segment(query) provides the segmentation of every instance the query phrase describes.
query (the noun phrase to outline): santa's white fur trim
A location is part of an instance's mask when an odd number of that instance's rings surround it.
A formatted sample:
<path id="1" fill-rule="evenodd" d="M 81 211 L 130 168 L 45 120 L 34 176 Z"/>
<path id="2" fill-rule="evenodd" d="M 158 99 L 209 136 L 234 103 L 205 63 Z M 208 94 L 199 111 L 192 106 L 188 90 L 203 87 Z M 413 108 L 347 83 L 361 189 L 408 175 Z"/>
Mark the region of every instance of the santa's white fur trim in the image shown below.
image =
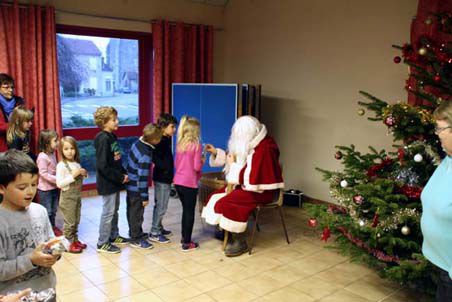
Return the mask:
<path id="1" fill-rule="evenodd" d="M 254 139 L 249 143 L 248 148 L 250 150 L 255 148 L 267 135 L 267 130 L 265 125 L 261 124 L 261 129 L 260 131 Z"/>
<path id="2" fill-rule="evenodd" d="M 205 219 L 208 224 L 214 225 L 218 225 L 220 221 L 221 215 L 222 214 L 217 214 L 214 209 L 215 205 L 218 201 L 219 200 L 225 196 L 226 196 L 226 193 L 216 193 L 218 194 L 213 194 L 209 200 L 209 201 L 202 211 L 201 217 Z"/>
<path id="3" fill-rule="evenodd" d="M 234 221 L 223 216 L 222 215 L 220 221 L 219 225 L 221 228 L 227 231 L 235 233 L 241 233 L 246 231 L 247 226 L 247 222 L 240 222 Z"/>
<path id="4" fill-rule="evenodd" d="M 212 167 L 221 167 L 225 165 L 226 161 L 226 155 L 225 151 L 219 148 L 216 148 L 217 152 L 216 156 L 211 155 L 209 159 L 209 165 Z"/>

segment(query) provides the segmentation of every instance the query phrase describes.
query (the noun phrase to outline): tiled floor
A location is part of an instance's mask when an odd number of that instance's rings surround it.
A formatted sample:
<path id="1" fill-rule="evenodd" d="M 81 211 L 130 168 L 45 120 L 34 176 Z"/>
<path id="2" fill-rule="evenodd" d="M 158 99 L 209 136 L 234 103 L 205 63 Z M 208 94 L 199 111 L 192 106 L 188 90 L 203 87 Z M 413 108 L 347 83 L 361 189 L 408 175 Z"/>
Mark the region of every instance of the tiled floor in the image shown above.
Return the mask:
<path id="1" fill-rule="evenodd" d="M 102 204 L 100 197 L 90 197 L 83 200 L 80 238 L 90 246 L 83 254 L 64 254 L 63 258 L 54 266 L 58 280 L 57 288 L 58 300 L 62 302 L 103 301 L 194 301 L 198 302 L 211 301 L 329 301 L 340 302 L 383 301 L 387 302 L 406 301 L 426 301 L 426 299 L 403 289 L 397 285 L 381 279 L 371 270 L 363 266 L 349 262 L 347 258 L 327 249 L 323 248 L 324 244 L 306 226 L 307 219 L 303 210 L 296 208 L 284 208 L 291 244 L 285 242 L 279 219 L 272 210 L 261 216 L 261 232 L 256 234 L 254 251 L 251 257 L 247 254 L 234 258 L 226 258 L 221 251 L 221 243 L 213 238 L 213 228 L 203 224 L 198 215 L 195 222 L 194 239 L 200 242 L 200 249 L 189 253 L 180 252 L 180 221 L 181 209 L 179 200 L 171 198 L 167 216 L 164 221 L 165 228 L 173 230 L 172 244 L 156 244 L 153 250 L 143 250 L 124 247 L 121 254 L 98 254 L 95 250 L 98 233 L 98 226 Z M 120 211 L 120 233 L 127 236 L 128 229 L 125 214 L 125 196 L 123 196 Z M 145 231 L 149 231 L 153 203 L 145 211 Z"/>

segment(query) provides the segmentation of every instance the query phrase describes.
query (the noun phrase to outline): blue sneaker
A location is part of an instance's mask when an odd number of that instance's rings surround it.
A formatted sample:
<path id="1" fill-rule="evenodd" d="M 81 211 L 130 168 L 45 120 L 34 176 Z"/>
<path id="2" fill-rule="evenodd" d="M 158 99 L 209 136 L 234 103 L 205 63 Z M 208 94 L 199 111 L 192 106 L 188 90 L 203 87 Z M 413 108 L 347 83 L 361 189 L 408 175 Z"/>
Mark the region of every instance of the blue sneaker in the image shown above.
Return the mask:
<path id="1" fill-rule="evenodd" d="M 132 241 L 130 242 L 130 246 L 134 248 L 147 249 L 152 249 L 154 247 L 151 243 L 144 239 L 138 239 L 140 240 Z"/>
<path id="2" fill-rule="evenodd" d="M 149 237 L 149 240 L 154 242 L 161 243 L 169 243 L 172 241 L 166 237 L 167 236 L 161 235 L 152 235 L 152 233 Z"/>

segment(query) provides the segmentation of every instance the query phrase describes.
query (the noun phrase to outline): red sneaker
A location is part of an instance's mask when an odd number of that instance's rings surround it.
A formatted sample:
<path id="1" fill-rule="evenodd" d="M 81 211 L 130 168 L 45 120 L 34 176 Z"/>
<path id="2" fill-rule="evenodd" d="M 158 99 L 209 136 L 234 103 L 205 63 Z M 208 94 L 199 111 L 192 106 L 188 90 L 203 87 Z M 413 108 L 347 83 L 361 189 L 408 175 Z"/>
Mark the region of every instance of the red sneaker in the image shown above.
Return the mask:
<path id="1" fill-rule="evenodd" d="M 62 236 L 63 234 L 63 232 L 59 228 L 55 226 L 54 228 L 53 226 L 53 231 L 56 237 Z"/>
<path id="2" fill-rule="evenodd" d="M 82 249 L 86 249 L 87 248 L 87 244 L 84 243 L 78 240 L 74 242 L 74 243 Z"/>
<path id="3" fill-rule="evenodd" d="M 69 249 L 68 252 L 71 253 L 80 253 L 82 252 L 82 248 L 75 243 L 77 242 L 72 242 L 70 246 L 69 245 Z"/>

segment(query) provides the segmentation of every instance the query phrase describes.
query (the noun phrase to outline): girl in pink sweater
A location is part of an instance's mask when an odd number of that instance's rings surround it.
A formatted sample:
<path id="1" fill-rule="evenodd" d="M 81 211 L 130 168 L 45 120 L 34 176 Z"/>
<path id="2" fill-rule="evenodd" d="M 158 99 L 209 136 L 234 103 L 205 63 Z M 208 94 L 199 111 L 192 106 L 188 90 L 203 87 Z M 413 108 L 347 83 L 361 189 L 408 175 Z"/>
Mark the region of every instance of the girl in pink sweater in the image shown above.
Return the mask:
<path id="1" fill-rule="evenodd" d="M 56 167 L 57 163 L 55 151 L 58 145 L 58 135 L 54 130 L 46 129 L 39 132 L 39 148 L 40 152 L 37 158 L 37 165 L 39 169 L 38 192 L 40 202 L 47 210 L 50 221 L 56 236 L 61 236 L 62 234 L 61 230 L 55 226 L 55 218 L 58 207 L 58 199 L 59 191 L 56 185 Z"/>
<path id="2" fill-rule="evenodd" d="M 194 222 L 196 202 L 197 202 L 198 182 L 201 176 L 201 172 L 204 161 L 202 157 L 202 147 L 200 143 L 200 124 L 198 120 L 192 117 L 183 116 L 180 122 L 177 134 L 177 144 L 176 151 L 174 183 L 183 207 L 182 220 L 182 251 L 191 251 L 198 248 L 199 244 L 191 240 L 192 233 Z"/>

